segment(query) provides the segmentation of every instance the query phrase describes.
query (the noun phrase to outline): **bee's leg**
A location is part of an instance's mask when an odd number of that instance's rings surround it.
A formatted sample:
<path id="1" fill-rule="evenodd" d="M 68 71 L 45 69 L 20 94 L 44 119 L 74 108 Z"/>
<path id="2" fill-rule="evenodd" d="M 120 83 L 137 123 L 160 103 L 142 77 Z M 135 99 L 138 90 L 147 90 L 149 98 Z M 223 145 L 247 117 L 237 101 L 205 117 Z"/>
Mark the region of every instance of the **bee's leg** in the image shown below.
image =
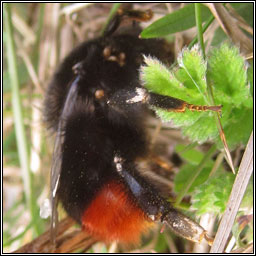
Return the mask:
<path id="1" fill-rule="evenodd" d="M 151 19 L 153 15 L 152 11 L 150 10 L 143 11 L 135 10 L 127 10 L 120 8 L 114 16 L 107 25 L 104 31 L 103 37 L 104 36 L 109 36 L 113 34 L 117 29 L 121 23 L 124 19 L 127 19 L 140 22 L 147 21 Z"/>
<path id="2" fill-rule="evenodd" d="M 190 104 L 182 100 L 168 96 L 161 95 L 153 93 L 148 93 L 148 98 L 147 103 L 153 106 L 165 109 L 168 111 L 181 112 L 185 112 L 186 108 L 192 111 L 205 111 L 209 110 L 213 111 L 220 112 L 222 107 L 221 105 L 217 106 L 198 105 Z"/>
<path id="3" fill-rule="evenodd" d="M 194 221 L 189 218 L 176 210 L 166 200 L 161 197 L 156 189 L 142 177 L 138 173 L 134 164 L 128 162 L 123 158 L 118 155 L 114 156 L 114 164 L 117 171 L 124 181 L 136 200 L 141 209 L 146 213 L 148 217 L 154 221 L 160 221 L 167 224 L 177 235 L 181 236 L 186 239 L 196 242 L 200 242 L 203 238 L 207 238 L 205 230 L 198 224 Z"/>
<path id="4" fill-rule="evenodd" d="M 158 108 L 164 109 L 168 111 L 179 112 L 185 112 L 187 108 L 188 109 L 192 111 L 205 111 L 209 110 L 212 111 L 221 112 L 222 105 L 215 106 L 197 105 L 191 104 L 187 102 L 170 96 L 166 96 L 150 92 L 143 88 L 136 88 L 136 92 L 137 92 L 136 96 L 133 97 L 126 101 L 126 102 L 130 104 L 140 102 L 145 103 Z"/>

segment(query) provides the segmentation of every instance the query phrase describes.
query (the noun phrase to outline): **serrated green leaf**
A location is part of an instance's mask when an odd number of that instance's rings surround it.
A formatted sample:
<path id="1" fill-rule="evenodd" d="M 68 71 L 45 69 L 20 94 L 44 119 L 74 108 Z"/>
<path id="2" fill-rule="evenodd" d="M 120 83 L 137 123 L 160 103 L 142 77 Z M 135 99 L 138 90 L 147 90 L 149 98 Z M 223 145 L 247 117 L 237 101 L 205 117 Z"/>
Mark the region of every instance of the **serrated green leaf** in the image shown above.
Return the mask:
<path id="1" fill-rule="evenodd" d="M 225 203 L 224 205 L 223 201 L 215 201 L 213 205 L 219 208 L 220 208 L 220 212 L 223 212 L 225 209 Z"/>
<path id="2" fill-rule="evenodd" d="M 199 209 L 201 207 L 201 203 L 198 201 L 196 201 L 193 205 L 193 206 L 195 209 Z M 198 198 L 197 197 L 197 199 L 198 199 Z"/>
<path id="3" fill-rule="evenodd" d="M 208 212 L 209 213 L 219 214 L 224 211 L 230 194 L 235 177 L 233 174 L 225 172 L 226 173 L 218 173 L 214 176 L 210 178 L 203 184 L 198 186 L 195 194 L 192 195 L 192 208 L 197 210 L 197 214 L 200 215 Z"/>
<path id="4" fill-rule="evenodd" d="M 142 66 L 140 70 L 140 78 L 142 81 L 144 85 L 148 90 L 158 94 L 170 96 L 178 98 L 185 93 L 185 89 L 184 87 L 163 64 L 155 58 L 147 57 L 145 55 L 144 60 L 147 65 L 146 66 Z"/>
<path id="5" fill-rule="evenodd" d="M 213 48 L 210 54 L 209 62 L 209 68 L 207 73 L 209 80 L 213 85 L 213 89 L 216 88 L 219 90 L 224 92 L 229 98 L 229 103 L 232 103 L 238 107 L 243 101 L 245 99 L 249 97 L 249 91 L 246 85 L 247 78 L 246 73 L 246 68 L 244 62 L 244 60 L 239 53 L 238 48 L 234 47 L 227 44 L 223 44 L 220 48 Z"/>
<path id="6" fill-rule="evenodd" d="M 187 109 L 185 113 L 181 113 L 169 112 L 164 110 L 158 109 L 156 109 L 156 113 L 160 118 L 161 120 L 165 122 L 169 122 L 171 119 L 173 122 L 174 127 L 181 127 L 192 125 L 195 121 L 199 119 L 201 113 L 197 112 L 193 112 Z"/>
<path id="7" fill-rule="evenodd" d="M 194 202 L 194 207 L 197 207 L 195 206 L 201 203 L 197 201 L 199 201 L 204 195 L 204 192 L 202 192 L 195 194 L 193 197 L 194 200 L 196 200 L 195 204 Z M 202 190 L 202 187 L 201 188 Z"/>
<path id="8" fill-rule="evenodd" d="M 218 136 L 218 130 L 213 116 L 208 116 L 208 113 L 202 113 L 200 118 L 193 124 L 189 126 L 183 127 L 182 132 L 184 136 L 188 136 L 192 141 L 197 141 L 198 143 L 202 143 L 208 140 L 212 140 Z"/>
<path id="9" fill-rule="evenodd" d="M 182 53 L 179 58 L 180 64 L 183 68 L 177 70 L 174 74 L 165 66 L 159 61 L 155 58 L 145 56 L 144 59 L 146 65 L 141 67 L 140 72 L 140 78 L 145 87 L 150 91 L 158 94 L 165 95 L 184 100 L 185 101 L 191 101 L 188 103 L 197 104 L 205 104 L 204 96 L 206 95 L 206 84 L 205 80 L 206 68 L 206 64 L 203 60 L 202 55 L 198 48 L 196 46 L 191 50 L 185 49 Z"/>
<path id="10" fill-rule="evenodd" d="M 184 7 L 178 10 L 173 12 L 158 20 L 142 31 L 141 36 L 143 38 L 148 38 L 159 37 L 178 32 L 186 30 L 195 26 L 195 11 L 194 4 L 189 4 Z M 202 21 L 206 21 L 211 15 L 211 13 L 208 8 L 202 5 L 201 7 L 202 9 Z"/>
<path id="11" fill-rule="evenodd" d="M 141 68 L 141 79 L 148 90 L 158 94 L 170 96 L 176 98 L 178 98 L 193 104 L 205 104 L 204 95 L 206 90 L 206 86 L 204 78 L 206 70 L 206 65 L 199 50 L 195 47 L 190 51 L 184 49 L 183 55 L 184 59 L 183 64 L 188 70 L 175 73 L 175 76 L 163 65 L 157 60 L 149 57 L 145 57 L 145 63 L 148 65 Z M 173 122 L 176 127 L 183 126 L 188 126 L 192 124 L 202 116 L 202 113 L 188 110 L 184 113 L 176 113 L 154 108 L 157 114 L 162 120 L 167 122 L 173 119 Z M 199 91 L 195 84 L 195 83 L 199 86 Z"/>
<path id="12" fill-rule="evenodd" d="M 248 98 L 243 101 L 243 105 L 242 108 L 245 107 L 245 108 L 252 109 L 253 107 L 253 97 L 250 97 Z"/>
<path id="13" fill-rule="evenodd" d="M 252 115 L 253 100 L 250 94 L 250 85 L 252 83 L 252 74 L 247 78 L 247 72 L 243 58 L 240 56 L 237 48 L 224 43 L 220 48 L 212 50 L 210 58 L 210 68 L 207 72 L 214 89 L 214 99 L 216 105 L 222 105 L 222 114 L 221 121 L 227 140 L 228 144 L 231 149 L 240 143 L 246 143 L 250 135 L 253 120 Z M 205 79 L 206 69 L 207 66 L 203 59 L 201 54 L 196 46 L 192 50 L 184 49 L 178 60 L 180 67 L 170 71 L 156 59 L 144 57 L 147 65 L 142 67 L 141 72 L 141 79 L 144 83 L 144 85 L 149 91 L 183 100 L 190 104 L 199 105 L 207 105 L 207 91 Z M 212 111 L 200 112 L 195 112 L 187 109 L 183 113 L 168 111 L 153 107 L 159 117 L 163 121 L 167 122 L 171 121 L 175 127 L 181 127 L 183 135 L 189 137 L 191 141 L 202 143 L 208 140 L 216 140 L 220 149 L 224 146 L 220 142 L 219 133 L 213 113 Z"/>
<path id="14" fill-rule="evenodd" d="M 223 193 L 219 192 L 215 192 L 214 195 L 217 197 L 215 198 L 222 199 L 223 199 Z"/>
<path id="15" fill-rule="evenodd" d="M 183 49 L 177 60 L 179 65 L 182 68 L 176 73 L 176 77 L 178 77 L 179 81 L 183 83 L 183 85 L 187 88 L 192 89 L 195 91 L 193 95 L 194 96 L 200 96 L 203 100 L 203 97 L 207 95 L 206 75 L 207 65 L 203 58 L 202 52 L 200 51 L 199 46 L 200 45 L 195 45 L 191 50 L 187 49 L 188 48 Z M 196 102 L 197 104 L 200 103 L 206 103 L 206 101 L 202 100 L 202 102 Z"/>

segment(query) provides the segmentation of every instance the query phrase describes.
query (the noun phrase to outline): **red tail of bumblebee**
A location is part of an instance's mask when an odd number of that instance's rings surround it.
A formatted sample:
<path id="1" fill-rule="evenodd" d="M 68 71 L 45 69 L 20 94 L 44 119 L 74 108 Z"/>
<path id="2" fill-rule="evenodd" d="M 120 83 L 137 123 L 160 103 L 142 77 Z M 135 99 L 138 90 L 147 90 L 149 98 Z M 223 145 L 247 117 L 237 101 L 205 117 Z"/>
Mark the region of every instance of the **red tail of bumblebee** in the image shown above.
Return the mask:
<path id="1" fill-rule="evenodd" d="M 82 217 L 82 225 L 85 230 L 101 241 L 109 242 L 116 241 L 127 244 L 135 244 L 139 242 L 142 233 L 145 232 L 152 222 L 129 195 L 127 189 L 124 185 L 113 180 L 112 182 L 105 184 L 101 190 L 99 191 L 90 205 L 85 211 Z"/>

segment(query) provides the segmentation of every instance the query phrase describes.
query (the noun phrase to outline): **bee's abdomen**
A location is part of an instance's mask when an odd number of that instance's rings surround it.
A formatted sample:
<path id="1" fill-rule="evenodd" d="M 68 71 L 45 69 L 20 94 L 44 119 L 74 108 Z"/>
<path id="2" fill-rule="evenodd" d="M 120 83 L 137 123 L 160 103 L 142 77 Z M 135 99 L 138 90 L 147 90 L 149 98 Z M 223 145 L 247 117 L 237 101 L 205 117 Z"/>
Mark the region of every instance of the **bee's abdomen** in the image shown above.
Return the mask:
<path id="1" fill-rule="evenodd" d="M 102 241 L 109 242 L 117 241 L 123 243 L 138 243 L 143 232 L 145 232 L 152 223 L 146 215 L 139 207 L 130 196 L 124 184 L 114 180 L 112 180 L 104 185 L 100 191 L 97 194 L 89 206 L 84 212 L 82 219 L 82 225 L 84 229 L 96 238 Z"/>

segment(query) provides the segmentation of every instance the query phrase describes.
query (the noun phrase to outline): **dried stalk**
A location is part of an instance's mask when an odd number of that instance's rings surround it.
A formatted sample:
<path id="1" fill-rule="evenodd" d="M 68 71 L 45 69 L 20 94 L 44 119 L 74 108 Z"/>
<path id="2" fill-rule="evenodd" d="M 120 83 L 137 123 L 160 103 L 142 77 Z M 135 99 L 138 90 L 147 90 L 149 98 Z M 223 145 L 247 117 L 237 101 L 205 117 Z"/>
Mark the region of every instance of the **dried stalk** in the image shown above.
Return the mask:
<path id="1" fill-rule="evenodd" d="M 56 246 L 53 245 L 50 239 L 50 230 L 48 230 L 44 233 L 29 243 L 23 246 L 17 250 L 12 253 L 68 253 L 73 252 L 79 249 L 86 250 L 92 246 L 96 241 L 92 238 L 85 232 L 81 230 L 73 230 L 72 225 L 73 226 L 75 222 L 69 217 L 60 222 L 58 225 L 58 231 L 56 239 Z M 68 229 L 72 229 L 72 230 L 68 231 Z"/>

